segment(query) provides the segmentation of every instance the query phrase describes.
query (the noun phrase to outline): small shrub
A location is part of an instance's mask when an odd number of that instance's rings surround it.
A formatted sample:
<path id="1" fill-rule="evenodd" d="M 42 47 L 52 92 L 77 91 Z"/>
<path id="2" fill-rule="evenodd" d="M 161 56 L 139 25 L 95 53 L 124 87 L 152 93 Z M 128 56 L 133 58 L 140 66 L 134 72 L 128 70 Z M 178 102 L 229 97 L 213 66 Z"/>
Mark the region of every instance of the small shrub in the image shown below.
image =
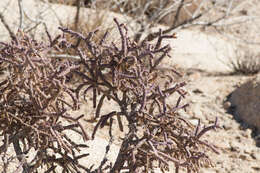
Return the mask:
<path id="1" fill-rule="evenodd" d="M 232 60 L 230 60 L 230 64 L 229 65 L 233 71 L 232 74 L 238 74 L 249 75 L 253 75 L 259 73 L 260 69 L 260 54 L 255 54 L 249 51 L 244 52 L 246 53 L 241 54 L 237 54 L 237 58 Z"/>
<path id="2" fill-rule="evenodd" d="M 201 167 L 213 166 L 207 152 L 212 151 L 218 153 L 214 146 L 203 140 L 202 136 L 210 130 L 218 128 L 217 121 L 212 125 L 201 127 L 200 123 L 196 126 L 192 125 L 178 114 L 179 110 L 187 108 L 188 104 L 182 103 L 182 99 L 186 97 L 186 92 L 183 88 L 185 82 L 178 82 L 174 81 L 175 70 L 171 69 L 167 77 L 160 73 L 157 67 L 165 57 L 169 56 L 170 45 L 161 46 L 162 39 L 172 39 L 175 35 L 163 35 L 161 31 L 155 44 L 144 41 L 138 44 L 128 37 L 127 28 L 114 19 L 119 32 L 121 45 L 107 41 L 108 32 L 107 31 L 99 41 L 93 41 L 93 32 L 89 32 L 86 36 L 78 32 L 65 28 L 60 28 L 63 32 L 83 43 L 80 47 L 71 43 L 61 36 L 51 39 L 49 44 L 40 44 L 26 36 L 18 36 L 16 40 L 8 44 L 3 43 L 4 47 L 0 51 L 0 61 L 8 65 L 9 73 L 0 84 L 0 111 L 1 135 L 4 139 L 5 146 L 9 148 L 12 143 L 17 156 L 22 156 L 26 153 L 35 151 L 35 157 L 31 162 L 24 158 L 19 160 L 25 172 L 34 172 L 42 167 L 47 167 L 47 172 L 55 171 L 58 166 L 62 168 L 64 172 L 109 172 L 114 173 L 122 171 L 135 172 L 146 172 L 153 171 L 156 167 L 164 172 L 169 170 L 169 162 L 174 164 L 176 173 L 182 168 L 189 172 L 198 172 Z M 88 153 L 81 153 L 87 145 L 82 141 L 74 141 L 68 135 L 67 131 L 78 133 L 85 141 L 94 139 L 97 131 L 107 125 L 110 127 L 107 133 L 110 139 L 104 158 L 95 170 L 92 166 L 87 168 L 78 161 L 83 158 L 88 160 Z M 79 100 L 87 94 L 91 95 L 84 98 L 92 102 L 92 106 L 96 109 L 94 125 L 94 130 L 85 132 L 84 127 L 78 120 L 86 115 L 78 115 L 72 112 L 80 108 Z M 116 134 L 112 133 L 116 123 L 120 130 L 125 132 L 116 161 L 112 164 L 106 156 Z M 78 61 L 65 60 L 61 62 L 55 59 L 48 58 L 49 52 L 61 51 L 65 50 L 74 50 L 81 59 Z M 75 73 L 82 81 L 73 85 L 66 82 L 66 78 L 71 73 Z M 111 108 L 110 112 L 104 113 L 102 111 L 104 101 L 113 102 L 119 109 Z M 177 97 L 176 103 L 170 103 L 168 97 Z M 78 64 L 83 65 L 87 72 L 78 70 Z M 87 136 L 91 133 L 91 138 Z"/>

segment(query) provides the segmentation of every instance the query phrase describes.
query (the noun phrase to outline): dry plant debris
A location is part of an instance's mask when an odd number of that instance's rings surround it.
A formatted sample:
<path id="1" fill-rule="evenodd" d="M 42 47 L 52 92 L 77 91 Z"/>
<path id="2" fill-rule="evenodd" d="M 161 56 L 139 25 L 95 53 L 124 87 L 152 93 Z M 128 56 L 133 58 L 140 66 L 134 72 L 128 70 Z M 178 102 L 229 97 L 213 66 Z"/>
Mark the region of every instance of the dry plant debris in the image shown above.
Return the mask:
<path id="1" fill-rule="evenodd" d="M 27 172 L 34 172 L 44 165 L 48 168 L 47 172 L 55 171 L 57 166 L 63 167 L 64 172 L 110 172 L 114 173 L 125 170 L 129 172 L 147 172 L 152 171 L 157 167 L 163 172 L 168 171 L 170 162 L 174 164 L 176 173 L 182 168 L 189 172 L 198 172 L 200 167 L 213 165 L 208 155 L 209 150 L 217 153 L 215 146 L 202 139 L 202 136 L 210 130 L 218 128 L 217 119 L 212 126 L 194 126 L 178 114 L 179 110 L 187 108 L 188 104 L 182 103 L 182 99 L 186 97 L 187 92 L 182 88 L 187 84 L 183 82 L 175 82 L 174 75 L 180 75 L 173 68 L 166 78 L 157 68 L 163 59 L 168 56 L 171 49 L 169 45 L 162 46 L 162 39 L 173 39 L 176 35 L 164 35 L 160 30 L 157 38 L 157 42 L 153 44 L 145 40 L 138 44 L 128 37 L 126 26 L 114 19 L 119 32 L 121 44 L 113 42 L 107 42 L 108 32 L 97 42 L 92 40 L 93 36 L 99 31 L 89 32 L 86 36 L 78 32 L 65 28 L 59 28 L 65 34 L 54 39 L 48 34 L 50 43 L 46 45 L 39 43 L 22 34 L 10 43 L 2 43 L 3 47 L 0 52 L 1 65 L 8 69 L 8 75 L 0 84 L 1 95 L 0 100 L 0 108 L 1 136 L 4 136 L 4 143 L 1 147 L 1 153 L 5 152 L 7 147 L 13 144 L 20 163 Z M 86 156 L 87 160 L 88 153 L 78 154 L 86 145 L 77 141 L 72 141 L 66 134 L 66 130 L 74 131 L 82 136 L 86 140 L 90 140 L 89 133 L 94 140 L 97 130 L 109 124 L 108 135 L 110 139 L 106 153 L 110 152 L 110 147 L 114 136 L 112 132 L 116 120 L 121 131 L 126 131 L 126 135 L 122 140 L 122 144 L 115 163 L 111 163 L 105 156 L 97 169 L 83 167 L 78 160 Z M 77 121 L 85 115 L 74 115 L 68 111 L 79 109 L 78 99 L 88 93 L 92 94 L 91 99 L 96 110 L 95 118 L 97 122 L 92 132 L 85 132 L 83 126 Z M 66 52 L 72 50 L 76 51 L 81 60 L 69 60 L 61 61 L 47 57 L 50 52 Z M 105 115 L 100 114 L 105 99 L 116 103 L 120 110 L 113 110 Z M 20 156 L 33 149 L 36 153 L 35 157 L 31 162 L 25 161 Z M 65 81 L 72 72 L 80 78 L 80 82 L 73 85 Z M 176 103 L 169 103 L 168 98 L 175 94 L 179 95 Z M 75 44 L 70 43 L 65 35 L 70 35 L 79 41 Z M 86 72 L 79 71 L 79 65 L 83 65 Z M 122 120 L 123 118 L 127 120 L 126 125 Z M 65 120 L 69 125 L 63 125 Z M 79 43 L 83 43 L 79 48 Z M 124 129 L 125 125 L 129 129 Z"/>

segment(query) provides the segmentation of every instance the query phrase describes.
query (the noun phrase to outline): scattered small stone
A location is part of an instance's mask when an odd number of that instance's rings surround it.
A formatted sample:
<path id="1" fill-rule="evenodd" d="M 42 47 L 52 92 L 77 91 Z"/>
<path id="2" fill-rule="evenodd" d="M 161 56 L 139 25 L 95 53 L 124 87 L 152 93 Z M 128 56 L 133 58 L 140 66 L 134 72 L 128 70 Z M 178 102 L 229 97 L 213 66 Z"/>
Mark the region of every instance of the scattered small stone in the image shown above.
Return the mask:
<path id="1" fill-rule="evenodd" d="M 237 158 L 237 154 L 235 153 L 232 154 L 228 157 L 233 158 Z"/>
<path id="2" fill-rule="evenodd" d="M 238 142 L 241 142 L 241 137 L 239 136 L 237 136 L 235 137 Z"/>
<path id="3" fill-rule="evenodd" d="M 231 107 L 231 102 L 227 101 L 223 104 L 224 109 L 227 110 Z"/>
<path id="4" fill-rule="evenodd" d="M 240 143 L 236 141 L 232 141 L 231 143 L 230 141 L 230 151 L 233 152 L 239 152 L 240 148 L 239 149 Z"/>
<path id="5" fill-rule="evenodd" d="M 188 74 L 189 75 L 189 79 L 192 81 L 195 81 L 199 79 L 200 77 L 201 79 L 201 74 L 197 72 Z"/>
<path id="6" fill-rule="evenodd" d="M 197 88 L 198 89 L 193 90 L 192 92 L 196 94 L 200 94 L 204 92 L 202 91 L 201 90 Z"/>
<path id="7" fill-rule="evenodd" d="M 250 155 L 252 152 L 253 151 L 249 148 L 247 147 L 245 148 L 244 149 L 244 153 Z"/>
<path id="8" fill-rule="evenodd" d="M 257 170 L 255 171 L 260 171 L 260 167 L 252 167 L 252 169 Z"/>
<path id="9" fill-rule="evenodd" d="M 246 155 L 241 155 L 238 157 L 242 160 L 248 160 Z"/>
<path id="10" fill-rule="evenodd" d="M 193 111 L 195 117 L 200 119 L 204 118 L 201 110 L 201 104 L 195 104 Z"/>
<path id="11" fill-rule="evenodd" d="M 241 133 L 242 136 L 246 138 L 250 138 L 250 136 L 252 132 L 252 130 L 248 128 L 249 129 L 247 129 Z"/>
<path id="12" fill-rule="evenodd" d="M 252 153 L 250 154 L 251 158 L 256 160 L 257 158 L 255 153 Z"/>
<path id="13" fill-rule="evenodd" d="M 198 124 L 198 119 L 192 119 L 188 121 L 195 126 L 199 125 Z"/>
<path id="14" fill-rule="evenodd" d="M 253 150 L 250 156 L 254 159 L 257 160 L 260 160 L 260 152 L 254 150 L 254 152 Z"/>
<path id="15" fill-rule="evenodd" d="M 232 127 L 227 125 L 223 125 L 223 129 L 225 130 L 229 130 L 233 128 Z"/>

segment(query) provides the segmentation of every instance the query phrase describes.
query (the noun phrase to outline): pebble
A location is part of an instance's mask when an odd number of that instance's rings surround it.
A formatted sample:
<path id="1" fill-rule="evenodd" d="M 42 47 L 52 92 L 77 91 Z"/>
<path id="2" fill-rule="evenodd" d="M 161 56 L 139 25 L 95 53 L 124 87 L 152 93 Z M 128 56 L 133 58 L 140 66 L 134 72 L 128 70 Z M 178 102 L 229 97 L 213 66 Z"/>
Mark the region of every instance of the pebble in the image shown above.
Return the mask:
<path id="1" fill-rule="evenodd" d="M 239 158 L 242 160 L 248 160 L 246 155 L 239 155 Z"/>
<path id="2" fill-rule="evenodd" d="M 225 101 L 223 105 L 224 109 L 228 110 L 231 106 L 231 102 L 227 101 L 226 102 Z"/>
<path id="3" fill-rule="evenodd" d="M 255 153 L 252 153 L 250 154 L 251 158 L 256 160 L 257 158 Z"/>
<path id="4" fill-rule="evenodd" d="M 192 92 L 196 94 L 200 94 L 204 92 L 203 91 L 197 88 L 198 89 L 194 89 Z"/>
<path id="5" fill-rule="evenodd" d="M 252 132 L 252 130 L 248 128 L 249 129 L 247 129 L 241 133 L 242 136 L 246 138 L 250 138 L 250 136 Z"/>
<path id="6" fill-rule="evenodd" d="M 192 119 L 188 121 L 195 126 L 199 125 L 198 124 L 198 119 Z"/>
<path id="7" fill-rule="evenodd" d="M 233 128 L 229 125 L 223 125 L 224 130 L 229 130 Z"/>
<path id="8" fill-rule="evenodd" d="M 201 109 L 201 105 L 200 104 L 196 104 L 194 107 L 193 112 L 194 112 L 194 116 L 201 119 L 203 118 L 203 115 Z"/>
<path id="9" fill-rule="evenodd" d="M 240 150 L 240 143 L 234 140 L 235 141 L 230 142 L 230 151 L 235 152 L 239 152 Z"/>
<path id="10" fill-rule="evenodd" d="M 260 167 L 252 167 L 254 170 L 259 171 L 260 171 Z"/>
<path id="11" fill-rule="evenodd" d="M 260 152 L 256 151 L 252 151 L 251 155 L 250 155 L 253 159 L 258 160 L 260 160 Z"/>

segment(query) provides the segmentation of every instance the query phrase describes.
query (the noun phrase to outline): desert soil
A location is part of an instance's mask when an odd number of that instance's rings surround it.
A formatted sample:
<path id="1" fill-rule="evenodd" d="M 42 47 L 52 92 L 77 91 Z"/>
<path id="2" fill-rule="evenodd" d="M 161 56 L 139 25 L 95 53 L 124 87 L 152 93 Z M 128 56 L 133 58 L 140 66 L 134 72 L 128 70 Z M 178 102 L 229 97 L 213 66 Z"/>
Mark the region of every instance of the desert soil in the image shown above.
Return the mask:
<path id="1" fill-rule="evenodd" d="M 191 93 L 192 104 L 190 110 L 191 119 L 192 121 L 198 118 L 202 120 L 203 123 L 208 124 L 213 122 L 216 116 L 222 128 L 216 132 L 210 132 L 207 137 L 207 140 L 215 144 L 219 147 L 220 155 L 212 154 L 212 159 L 216 162 L 216 167 L 212 169 L 204 169 L 200 172 L 206 173 L 207 172 L 247 173 L 256 173 L 260 171 L 260 148 L 256 146 L 257 141 L 255 140 L 253 131 L 246 126 L 243 122 L 238 122 L 232 114 L 228 113 L 230 109 L 228 99 L 229 94 L 242 83 L 250 79 L 251 77 L 238 76 L 218 75 L 205 74 L 197 72 L 195 79 L 191 81 L 189 86 Z"/>

